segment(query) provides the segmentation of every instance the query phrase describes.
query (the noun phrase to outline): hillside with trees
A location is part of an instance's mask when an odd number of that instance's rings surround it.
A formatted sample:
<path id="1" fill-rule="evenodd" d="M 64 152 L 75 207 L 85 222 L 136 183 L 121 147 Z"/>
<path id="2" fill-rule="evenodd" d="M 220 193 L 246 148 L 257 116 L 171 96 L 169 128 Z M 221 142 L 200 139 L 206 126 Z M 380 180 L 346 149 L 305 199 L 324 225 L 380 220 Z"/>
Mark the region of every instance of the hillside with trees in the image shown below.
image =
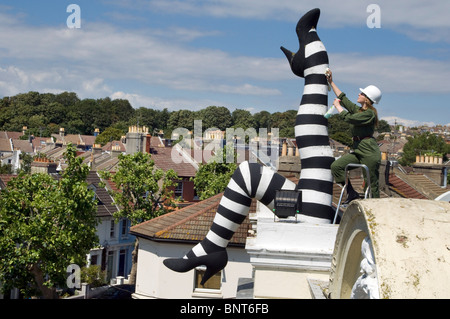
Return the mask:
<path id="1" fill-rule="evenodd" d="M 72 134 L 93 135 L 95 128 L 99 129 L 102 135 L 99 139 L 99 143 L 104 144 L 112 138 L 116 139 L 127 132 L 129 126 L 134 125 L 147 126 L 152 133 L 163 130 L 166 137 L 170 137 L 173 130 L 179 128 L 194 129 L 194 120 L 202 120 L 202 129 L 217 128 L 221 130 L 232 127 L 246 129 L 251 127 L 259 131 L 260 128 L 278 128 L 280 137 L 295 138 L 295 128 L 296 109 L 272 113 L 262 111 L 252 114 L 248 110 L 238 109 L 232 111 L 224 106 L 209 106 L 198 111 L 184 109 L 173 111 L 166 109 L 154 109 L 146 107 L 133 108 L 128 100 L 120 99 L 112 100 L 108 97 L 99 99 L 80 99 L 75 92 L 64 92 L 60 94 L 31 92 L 0 98 L 0 130 L 13 131 L 22 131 L 23 127 L 27 126 L 27 134 L 22 138 L 27 138 L 29 134 L 39 137 L 48 137 L 52 134 L 58 133 L 60 127 L 64 127 L 66 134 Z M 351 144 L 350 126 L 342 121 L 335 115 L 329 119 L 329 131 L 330 137 L 348 145 Z M 381 119 L 380 123 L 390 126 Z"/>

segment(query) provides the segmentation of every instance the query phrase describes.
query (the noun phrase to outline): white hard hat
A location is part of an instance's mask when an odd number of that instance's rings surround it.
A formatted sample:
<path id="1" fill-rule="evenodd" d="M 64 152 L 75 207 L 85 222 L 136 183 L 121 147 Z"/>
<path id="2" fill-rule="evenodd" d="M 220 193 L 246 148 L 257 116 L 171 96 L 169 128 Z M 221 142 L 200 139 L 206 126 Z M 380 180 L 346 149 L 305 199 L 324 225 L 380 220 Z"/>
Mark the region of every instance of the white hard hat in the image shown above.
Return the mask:
<path id="1" fill-rule="evenodd" d="M 382 95 L 381 91 L 375 86 L 374 85 L 370 85 L 365 88 L 364 89 L 360 88 L 360 91 L 366 95 L 373 103 L 378 104 L 381 99 Z"/>

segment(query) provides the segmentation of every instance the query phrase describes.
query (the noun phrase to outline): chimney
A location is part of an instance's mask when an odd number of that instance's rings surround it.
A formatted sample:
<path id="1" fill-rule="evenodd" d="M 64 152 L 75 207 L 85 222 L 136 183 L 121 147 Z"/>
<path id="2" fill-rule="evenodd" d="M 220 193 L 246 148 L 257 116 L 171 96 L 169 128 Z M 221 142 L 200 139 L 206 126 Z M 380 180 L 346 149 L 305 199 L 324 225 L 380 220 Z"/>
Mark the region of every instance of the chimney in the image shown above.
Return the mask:
<path id="1" fill-rule="evenodd" d="M 59 130 L 59 134 L 61 138 L 63 138 L 65 134 L 64 132 L 64 128 L 62 126 Z"/>
<path id="2" fill-rule="evenodd" d="M 286 156 L 287 154 L 287 144 L 285 140 L 282 145 L 282 152 L 281 156 Z"/>
<path id="3" fill-rule="evenodd" d="M 57 173 L 57 164 L 51 160 L 50 160 L 46 158 L 41 158 L 37 157 L 39 158 L 35 158 L 31 165 L 31 173 L 44 173 L 46 174 Z"/>
<path id="4" fill-rule="evenodd" d="M 288 154 L 286 155 L 290 156 L 293 156 L 294 154 L 294 152 L 293 147 L 289 146 L 288 149 Z"/>
<path id="5" fill-rule="evenodd" d="M 102 149 L 101 144 L 93 144 L 92 153 L 94 155 L 100 154 L 102 153 Z"/>
<path id="6" fill-rule="evenodd" d="M 146 153 L 150 153 L 151 143 L 151 136 L 152 135 L 148 134 L 146 136 L 145 152 Z"/>
<path id="7" fill-rule="evenodd" d="M 111 157 L 114 158 L 118 157 L 119 155 L 120 153 L 121 155 L 121 150 L 120 145 L 113 145 L 111 148 Z"/>

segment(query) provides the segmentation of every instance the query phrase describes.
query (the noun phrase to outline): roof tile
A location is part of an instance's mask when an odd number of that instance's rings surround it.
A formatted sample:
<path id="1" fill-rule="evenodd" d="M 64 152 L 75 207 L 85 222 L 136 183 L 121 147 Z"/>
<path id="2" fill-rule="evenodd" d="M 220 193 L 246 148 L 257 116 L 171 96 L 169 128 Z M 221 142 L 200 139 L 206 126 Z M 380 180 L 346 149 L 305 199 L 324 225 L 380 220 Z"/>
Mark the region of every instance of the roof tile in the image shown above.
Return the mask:
<path id="1" fill-rule="evenodd" d="M 221 198 L 224 194 L 222 193 L 210 198 L 175 211 L 158 217 L 132 227 L 131 232 L 136 235 L 153 240 L 175 240 L 193 242 L 200 241 L 204 239 L 212 224 L 214 218 Z M 248 235 L 249 223 L 249 218 L 247 217 L 230 240 L 230 245 L 236 245 L 241 246 L 245 245 L 246 239 Z M 251 210 L 256 208 L 252 205 Z"/>

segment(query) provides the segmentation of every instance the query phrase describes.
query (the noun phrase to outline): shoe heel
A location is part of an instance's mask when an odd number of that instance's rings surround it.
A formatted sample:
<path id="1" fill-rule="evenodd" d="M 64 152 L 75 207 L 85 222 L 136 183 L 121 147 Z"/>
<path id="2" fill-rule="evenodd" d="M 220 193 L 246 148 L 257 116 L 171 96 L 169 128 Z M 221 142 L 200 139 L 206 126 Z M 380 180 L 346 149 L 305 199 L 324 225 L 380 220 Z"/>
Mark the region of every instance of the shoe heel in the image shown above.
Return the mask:
<path id="1" fill-rule="evenodd" d="M 214 253 L 210 255 L 208 255 L 208 260 L 205 264 L 206 268 L 205 274 L 204 274 L 200 283 L 202 285 L 204 285 L 207 281 L 209 279 L 225 267 L 228 261 L 228 258 L 227 253 L 224 249 L 224 251 Z"/>

